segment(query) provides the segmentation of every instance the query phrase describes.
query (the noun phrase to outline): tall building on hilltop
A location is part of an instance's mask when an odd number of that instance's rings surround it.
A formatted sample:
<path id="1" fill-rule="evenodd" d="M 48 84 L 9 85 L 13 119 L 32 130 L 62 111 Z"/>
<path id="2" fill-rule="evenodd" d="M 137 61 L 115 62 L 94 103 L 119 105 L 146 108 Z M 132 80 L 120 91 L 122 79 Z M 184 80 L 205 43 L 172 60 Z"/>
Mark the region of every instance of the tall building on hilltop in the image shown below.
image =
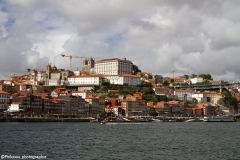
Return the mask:
<path id="1" fill-rule="evenodd" d="M 110 59 L 104 59 L 96 62 L 95 65 L 95 73 L 98 74 L 111 75 L 115 75 L 132 74 L 133 72 L 133 63 L 125 58 L 121 59 L 117 58 L 114 58 Z"/>
<path id="2" fill-rule="evenodd" d="M 75 74 L 71 71 L 69 70 L 59 69 L 54 65 L 52 68 L 51 64 L 48 64 L 46 67 L 46 69 L 44 79 L 45 77 L 44 82 L 45 83 L 42 85 L 51 86 L 63 85 L 64 83 L 68 83 L 67 81 L 68 77 L 72 76 L 73 75 Z"/>
<path id="3" fill-rule="evenodd" d="M 83 62 L 82 67 L 82 71 L 90 73 L 93 73 L 94 67 L 95 62 L 93 58 L 88 58 L 90 59 L 84 59 Z"/>

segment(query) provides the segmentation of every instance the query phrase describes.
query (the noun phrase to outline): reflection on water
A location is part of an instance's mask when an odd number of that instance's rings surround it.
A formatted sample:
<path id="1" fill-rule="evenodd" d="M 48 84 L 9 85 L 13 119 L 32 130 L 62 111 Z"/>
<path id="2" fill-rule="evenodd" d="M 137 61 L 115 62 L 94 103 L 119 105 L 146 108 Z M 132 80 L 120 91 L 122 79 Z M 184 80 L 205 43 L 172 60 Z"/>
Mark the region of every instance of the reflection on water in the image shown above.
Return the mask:
<path id="1" fill-rule="evenodd" d="M 240 159 L 239 139 L 240 127 L 240 123 L 205 123 L 201 122 L 183 123 L 174 122 L 158 123 L 110 123 L 105 125 L 98 123 L 60 123 L 0 123 L 0 138 L 1 142 L 0 147 L 0 151 L 1 155 L 15 155 L 19 156 L 26 155 L 43 155 L 48 157 L 48 159 Z"/>

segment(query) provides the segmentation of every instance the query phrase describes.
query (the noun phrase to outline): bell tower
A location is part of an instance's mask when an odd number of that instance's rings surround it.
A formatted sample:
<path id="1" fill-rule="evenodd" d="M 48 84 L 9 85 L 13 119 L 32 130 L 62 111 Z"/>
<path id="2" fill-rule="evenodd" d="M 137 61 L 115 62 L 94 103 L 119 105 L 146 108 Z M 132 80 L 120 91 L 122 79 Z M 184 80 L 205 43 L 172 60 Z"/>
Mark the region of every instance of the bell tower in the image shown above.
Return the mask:
<path id="1" fill-rule="evenodd" d="M 83 62 L 82 67 L 82 71 L 90 73 L 90 71 L 93 67 L 94 69 L 94 66 L 95 62 L 93 58 L 88 58 L 90 59 L 84 59 Z"/>

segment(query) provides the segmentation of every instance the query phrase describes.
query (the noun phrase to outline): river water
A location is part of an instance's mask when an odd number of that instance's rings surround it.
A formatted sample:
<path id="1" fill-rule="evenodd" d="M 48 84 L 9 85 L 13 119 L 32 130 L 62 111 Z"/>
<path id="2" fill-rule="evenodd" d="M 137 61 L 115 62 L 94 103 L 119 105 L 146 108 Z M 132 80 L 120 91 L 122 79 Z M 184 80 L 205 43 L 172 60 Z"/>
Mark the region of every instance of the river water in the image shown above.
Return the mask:
<path id="1" fill-rule="evenodd" d="M 106 160 L 116 159 L 131 160 L 139 160 L 143 159 L 149 160 L 153 159 L 158 160 L 186 159 L 207 160 L 225 160 L 229 159 L 236 160 L 240 160 L 240 123 L 236 122 L 231 123 L 217 122 L 212 123 L 196 122 L 190 122 L 186 123 L 182 122 L 144 123 L 115 123 L 109 124 L 91 123 L 87 122 L 83 123 L 75 122 L 69 123 L 65 122 L 19 123 L 12 122 L 10 123 L 0 123 L 0 152 L 1 158 L 8 159 L 13 158 L 13 156 L 20 156 L 15 158 L 23 158 L 23 156 L 43 156 L 34 158 L 59 159 L 77 159 L 84 160 L 93 159 L 97 160 L 101 159 Z"/>

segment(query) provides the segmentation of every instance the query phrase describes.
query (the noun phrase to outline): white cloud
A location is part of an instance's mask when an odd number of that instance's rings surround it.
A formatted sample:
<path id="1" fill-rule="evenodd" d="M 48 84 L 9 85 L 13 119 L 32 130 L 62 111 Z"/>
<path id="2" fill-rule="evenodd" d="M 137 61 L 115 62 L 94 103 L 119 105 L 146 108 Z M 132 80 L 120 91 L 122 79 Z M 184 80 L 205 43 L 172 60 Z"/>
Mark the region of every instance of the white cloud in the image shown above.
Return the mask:
<path id="1" fill-rule="evenodd" d="M 208 73 L 214 75 L 215 78 L 240 80 L 240 70 L 238 66 L 240 46 L 240 20 L 239 1 L 218 0 L 214 1 L 205 0 L 201 1 L 155 0 L 132 0 L 126 1 L 116 0 L 90 1 L 74 0 L 50 1 L 46 0 L 36 1 L 29 0 L 23 1 L 8 0 L 0 2 L 0 42 L 1 52 L 0 67 L 3 68 L 0 72 L 1 78 L 9 72 L 23 72 L 28 68 L 44 68 L 49 63 L 54 63 L 57 67 L 67 69 L 69 66 L 69 60 L 58 55 L 62 53 L 67 55 L 90 56 L 100 58 L 125 57 L 138 66 L 141 70 L 170 76 L 173 69 L 180 68 L 175 75 Z M 81 68 L 81 59 L 73 59 L 73 69 Z"/>

